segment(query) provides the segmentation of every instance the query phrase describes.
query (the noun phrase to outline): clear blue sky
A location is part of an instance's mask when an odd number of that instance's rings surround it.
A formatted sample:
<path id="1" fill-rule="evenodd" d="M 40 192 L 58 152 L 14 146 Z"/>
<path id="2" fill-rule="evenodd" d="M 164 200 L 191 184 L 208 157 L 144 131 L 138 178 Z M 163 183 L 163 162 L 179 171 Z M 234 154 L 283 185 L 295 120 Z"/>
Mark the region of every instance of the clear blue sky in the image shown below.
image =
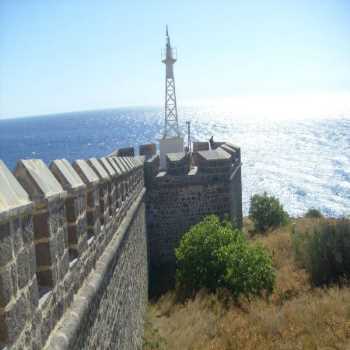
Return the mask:
<path id="1" fill-rule="evenodd" d="M 240 1 L 136 1 L 20 0 L 0 0 L 0 117 L 9 117 L 135 105 L 161 105 L 164 97 L 164 68 L 160 61 L 160 52 L 165 43 L 164 30 L 167 22 L 173 45 L 177 47 L 179 59 L 175 67 L 178 98 L 180 102 L 243 95 L 267 95 L 311 93 L 342 93 L 350 91 L 350 0 Z"/>

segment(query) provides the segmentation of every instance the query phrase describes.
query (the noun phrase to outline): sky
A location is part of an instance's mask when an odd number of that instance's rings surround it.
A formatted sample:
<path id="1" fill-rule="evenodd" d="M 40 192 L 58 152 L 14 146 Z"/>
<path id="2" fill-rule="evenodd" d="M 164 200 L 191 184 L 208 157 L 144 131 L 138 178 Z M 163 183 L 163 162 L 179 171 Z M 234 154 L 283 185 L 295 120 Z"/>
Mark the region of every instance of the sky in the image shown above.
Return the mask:
<path id="1" fill-rule="evenodd" d="M 300 103 L 301 108 L 307 107 L 309 102 L 320 110 L 329 109 L 330 113 L 350 112 L 350 0 L 238 1 L 177 1 L 59 0 L 0 0 L 0 118 L 130 106 L 161 106 L 164 100 L 164 67 L 161 62 L 161 50 L 165 45 L 165 25 L 168 24 L 172 45 L 177 48 L 178 61 L 175 66 L 178 105 L 207 103 L 224 101 L 233 108 L 253 108 L 258 113 L 260 106 L 268 110 L 280 106 L 281 110 L 287 110 Z"/>

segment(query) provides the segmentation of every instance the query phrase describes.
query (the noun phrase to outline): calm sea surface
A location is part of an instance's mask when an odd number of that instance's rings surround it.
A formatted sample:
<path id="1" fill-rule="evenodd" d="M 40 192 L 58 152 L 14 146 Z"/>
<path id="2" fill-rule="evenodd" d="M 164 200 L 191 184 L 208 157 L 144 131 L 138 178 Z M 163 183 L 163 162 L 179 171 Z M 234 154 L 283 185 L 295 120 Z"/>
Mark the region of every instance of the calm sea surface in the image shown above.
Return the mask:
<path id="1" fill-rule="evenodd" d="M 193 140 L 207 140 L 214 134 L 214 140 L 226 140 L 241 146 L 243 166 L 243 197 L 245 215 L 248 211 L 250 195 L 265 191 L 278 197 L 291 215 L 300 215 L 311 207 L 319 208 L 325 215 L 333 216 L 350 215 L 350 117 L 341 117 L 297 120 L 249 119 L 239 118 L 228 111 L 218 112 L 209 108 L 187 108 L 180 111 L 181 122 L 191 120 Z M 52 160 L 60 158 L 74 159 L 103 156 L 120 147 L 151 142 L 159 138 L 163 120 L 161 109 L 151 108 L 132 108 L 70 113 L 40 117 L 0 120 L 0 157 L 10 168 L 14 169 L 17 159 L 40 158 L 48 163 Z"/>

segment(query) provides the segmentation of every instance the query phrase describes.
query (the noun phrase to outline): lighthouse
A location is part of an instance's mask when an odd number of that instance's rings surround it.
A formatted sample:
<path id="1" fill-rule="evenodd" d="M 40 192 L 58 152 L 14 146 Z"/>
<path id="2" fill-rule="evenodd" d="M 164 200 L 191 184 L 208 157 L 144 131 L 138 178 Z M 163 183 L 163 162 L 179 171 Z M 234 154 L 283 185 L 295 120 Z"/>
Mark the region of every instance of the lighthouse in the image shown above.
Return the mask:
<path id="1" fill-rule="evenodd" d="M 168 27 L 166 25 L 166 44 L 165 49 L 162 54 L 162 61 L 165 65 L 165 96 L 164 119 L 164 127 L 162 137 L 159 142 L 160 154 L 160 166 L 162 169 L 166 169 L 166 154 L 171 153 L 184 152 L 184 139 L 179 129 L 178 120 L 176 96 L 174 73 L 174 64 L 177 60 L 176 51 L 171 47 L 170 38 L 168 31 Z"/>

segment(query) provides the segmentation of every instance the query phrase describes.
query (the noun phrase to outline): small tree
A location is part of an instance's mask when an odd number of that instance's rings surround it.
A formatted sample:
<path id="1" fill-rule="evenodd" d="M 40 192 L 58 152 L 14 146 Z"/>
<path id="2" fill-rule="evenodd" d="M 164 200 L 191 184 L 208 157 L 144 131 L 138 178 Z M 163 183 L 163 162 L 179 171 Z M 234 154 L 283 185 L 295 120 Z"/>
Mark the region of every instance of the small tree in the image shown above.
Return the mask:
<path id="1" fill-rule="evenodd" d="M 274 284 L 275 276 L 272 264 L 271 258 L 265 250 L 258 246 L 250 246 L 242 232 L 236 229 L 228 222 L 220 222 L 217 216 L 212 215 L 207 217 L 201 222 L 194 226 L 185 234 L 181 240 L 180 245 L 176 250 L 177 266 L 177 273 L 176 277 L 178 286 L 190 293 L 195 292 L 203 288 L 213 291 L 219 288 L 228 288 L 236 298 L 240 295 L 256 295 L 260 294 L 264 291 L 271 294 Z"/>
<path id="2" fill-rule="evenodd" d="M 350 280 L 350 220 L 342 219 L 336 221 L 322 222 L 314 228 L 312 232 L 301 233 L 297 231 L 293 236 L 293 243 L 296 260 L 309 272 L 312 283 L 316 286 L 320 286 L 340 282 L 344 279 Z"/>
<path id="3" fill-rule="evenodd" d="M 311 208 L 305 213 L 305 217 L 308 218 L 323 218 L 323 216 L 321 212 L 317 209 L 313 208 Z"/>
<path id="4" fill-rule="evenodd" d="M 256 194 L 251 197 L 251 203 L 249 213 L 250 217 L 254 223 L 256 230 L 264 232 L 270 228 L 277 227 L 286 224 L 288 221 L 288 214 L 284 210 L 278 199 L 272 196 L 268 196 L 266 192 L 262 195 Z"/>

